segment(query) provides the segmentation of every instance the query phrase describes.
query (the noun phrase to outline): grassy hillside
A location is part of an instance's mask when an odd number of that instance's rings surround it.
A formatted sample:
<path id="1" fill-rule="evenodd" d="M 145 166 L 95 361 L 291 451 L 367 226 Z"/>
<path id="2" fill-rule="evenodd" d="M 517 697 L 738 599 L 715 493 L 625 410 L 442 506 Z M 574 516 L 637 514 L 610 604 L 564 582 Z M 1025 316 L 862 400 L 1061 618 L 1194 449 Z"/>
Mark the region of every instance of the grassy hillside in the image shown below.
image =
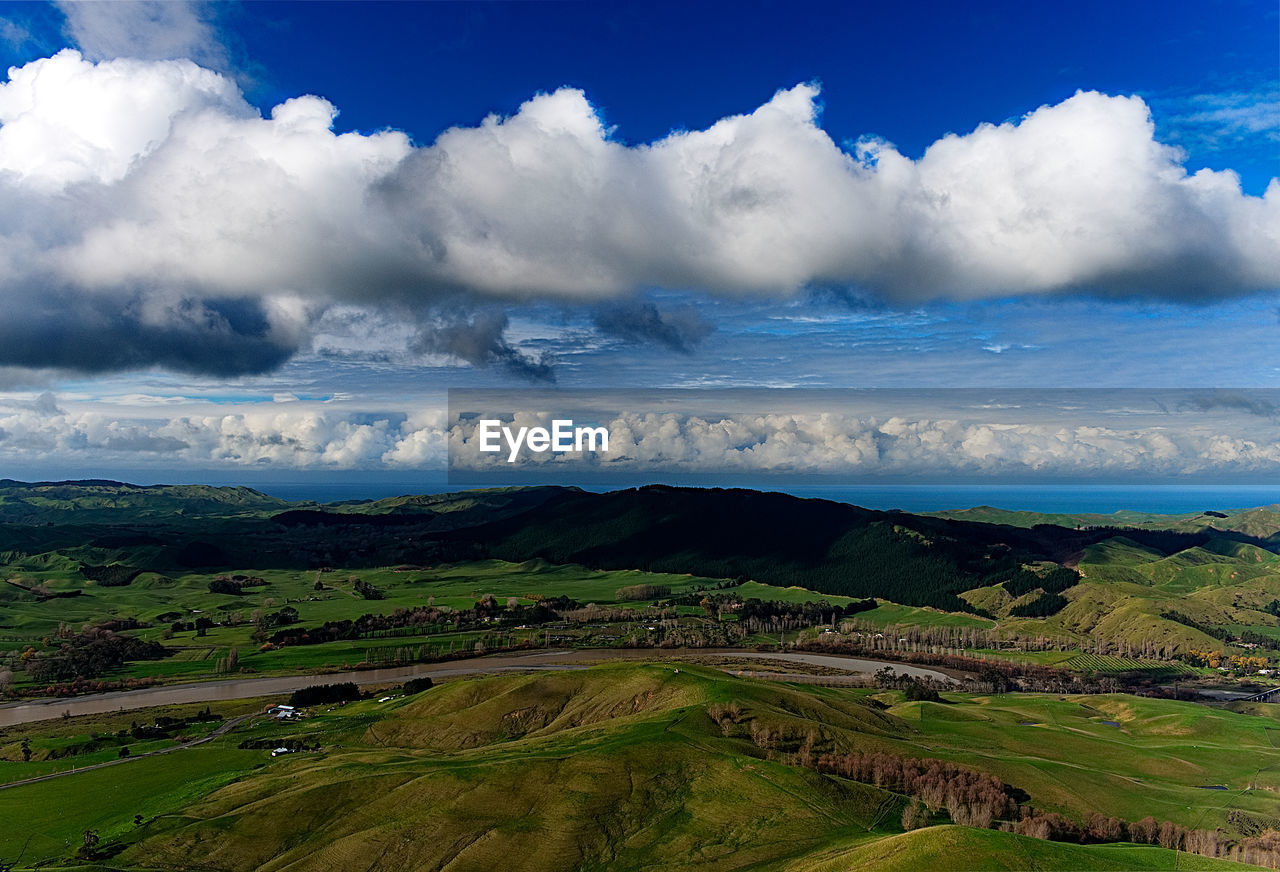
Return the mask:
<path id="1" fill-rule="evenodd" d="M 136 842 L 115 859 L 127 868 L 180 868 L 197 853 L 204 869 L 442 868 L 499 869 L 519 856 L 521 869 L 751 868 L 771 864 L 893 821 L 899 814 L 900 800 L 873 787 L 830 779 L 767 759 L 745 742 L 726 739 L 706 714 L 706 705 L 733 697 L 734 682 L 704 671 L 653 666 L 625 666 L 556 675 L 510 676 L 455 682 L 401 702 L 356 704 L 311 720 L 294 731 L 323 738 L 326 754 L 280 761 L 144 828 Z M 846 702 L 846 721 L 873 729 L 885 718 L 863 704 Z M 803 695 L 783 692 L 783 699 L 803 702 Z"/>
<path id="2" fill-rule="evenodd" d="M 1280 815 L 1269 718 L 1133 697 L 948 696 L 944 703 L 905 701 L 901 693 L 782 685 L 744 679 L 697 667 L 624 663 L 578 671 L 457 680 L 413 696 L 321 708 L 299 724 L 257 721 L 197 749 L 2 792 L 0 802 L 25 812 L 0 831 L 0 860 L 26 849 L 26 863 L 68 856 L 85 828 L 97 830 L 115 869 L 494 869 L 519 856 L 521 869 L 1062 869 L 1168 868 L 1172 854 L 1150 846 L 1057 844 L 988 830 L 942 827 L 902 834 L 903 796 L 796 765 L 805 746 L 817 753 L 877 752 L 951 760 L 994 775 L 1026 793 L 1031 804 L 1082 819 L 1094 810 L 1135 820 L 1148 814 L 1187 826 L 1231 832 Z M 290 740 L 321 748 L 272 760 L 265 750 L 238 749 L 248 739 L 266 747 Z M 1179 869 L 1239 868 L 1182 854 Z M 70 734 L 73 725 L 24 727 L 44 746 L 41 730 Z M 4 739 L 11 750 L 21 730 L 10 730 Z"/>
<path id="3" fill-rule="evenodd" d="M 1201 543 L 1167 553 L 1122 534 L 1087 545 L 1073 561 L 1081 582 L 1063 593 L 1067 603 L 1060 611 L 1043 619 L 1014 619 L 1013 607 L 1027 598 L 1016 599 L 1004 593 L 1001 586 L 966 592 L 965 599 L 1001 618 L 1001 628 L 1026 635 L 1040 634 L 1082 642 L 1100 637 L 1134 655 L 1162 656 L 1194 650 L 1211 651 L 1232 647 L 1227 639 L 1247 630 L 1265 635 L 1280 630 L 1280 619 L 1268 609 L 1280 594 L 1280 556 L 1257 545 L 1217 536 L 1205 538 Z M 1184 615 L 1198 627 L 1169 616 Z M 1219 636 L 1208 635 L 1201 627 L 1213 628 Z"/>
<path id="4" fill-rule="evenodd" d="M 262 516 L 285 509 L 292 504 L 246 487 L 220 487 L 201 485 L 166 485 L 140 486 L 110 481 L 91 481 L 26 483 L 5 479 L 0 481 L 0 522 L 12 524 L 66 523 L 74 517 L 75 523 L 119 522 L 124 514 L 135 519 L 181 517 L 195 518 L 215 516 L 246 515 Z"/>
<path id="5" fill-rule="evenodd" d="M 852 845 L 816 853 L 783 867 L 788 872 L 915 872 L 922 869 L 944 870 L 961 868 L 973 872 L 1059 872 L 1070 869 L 1074 872 L 1160 870 L 1238 870 L 1250 868 L 1238 863 L 1201 857 L 1146 845 L 1073 845 L 1043 841 L 1014 834 L 952 826 L 937 826 L 876 840 L 859 840 Z M 956 864 L 957 858 L 964 858 L 962 868 Z"/>
<path id="6" fill-rule="evenodd" d="M 1109 514 L 1087 513 L 1046 513 L 1000 509 L 988 505 L 974 508 L 925 513 L 933 517 L 1029 528 L 1049 524 L 1068 528 L 1091 527 L 1132 528 L 1136 530 L 1170 530 L 1187 533 L 1230 532 L 1262 540 L 1270 540 L 1280 534 L 1280 506 L 1229 509 L 1175 514 L 1148 513 L 1124 510 Z"/>

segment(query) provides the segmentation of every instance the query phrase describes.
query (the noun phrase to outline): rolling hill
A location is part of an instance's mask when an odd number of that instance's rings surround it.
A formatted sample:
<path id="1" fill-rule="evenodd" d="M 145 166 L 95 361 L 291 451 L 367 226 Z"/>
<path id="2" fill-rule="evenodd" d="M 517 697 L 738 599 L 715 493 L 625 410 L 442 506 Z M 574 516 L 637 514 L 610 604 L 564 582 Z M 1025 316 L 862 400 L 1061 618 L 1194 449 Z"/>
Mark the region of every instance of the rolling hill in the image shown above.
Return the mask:
<path id="1" fill-rule="evenodd" d="M 593 870 L 1083 869 L 1231 869 L 1243 866 L 1146 845 L 1064 843 L 948 823 L 963 805 L 940 794 L 924 829 L 902 831 L 907 796 L 887 786 L 824 772 L 822 760 L 858 753 L 882 761 L 920 761 L 915 772 L 989 773 L 1022 804 L 1084 821 L 1094 811 L 1132 821 L 1149 814 L 1185 829 L 1217 830 L 1224 852 L 1280 812 L 1273 791 L 1280 774 L 1265 761 L 1271 716 L 1215 712 L 1196 705 L 1118 696 L 1019 695 L 1006 698 L 949 693 L 942 702 L 908 702 L 901 693 L 794 686 L 738 678 L 700 667 L 634 663 L 563 672 L 459 679 L 417 694 L 318 708 L 301 723 L 258 720 L 203 748 L 105 771 L 12 788 L 0 800 L 26 812 L 0 832 L 0 859 L 25 846 L 29 863 L 56 860 L 88 825 L 101 835 L 97 868 L 226 870 L 417 869 L 481 870 L 508 868 L 516 856 L 523 871 Z M 282 741 L 315 748 L 273 760 L 264 750 Z M 1229 789 L 1205 803 L 1204 783 Z"/>
<path id="2" fill-rule="evenodd" d="M 1280 595 L 1280 561 L 1262 510 L 1195 516 L 1098 516 L 1136 526 L 1086 526 L 1087 516 L 1062 516 L 1069 526 L 1040 523 L 1042 516 L 982 509 L 956 514 L 973 520 L 868 510 L 846 504 L 752 491 L 655 486 L 603 493 L 556 487 L 512 488 L 323 505 L 286 503 L 244 488 L 143 487 L 96 481 L 33 484 L 6 483 L 0 494 L 0 555 L 8 585 L 0 587 L 0 600 L 31 599 L 34 584 L 55 595 L 98 594 L 106 583 L 157 585 L 188 573 L 350 570 L 502 560 L 519 565 L 531 560 L 611 571 L 645 571 L 802 589 L 819 596 L 873 598 L 908 606 L 969 613 L 1009 636 L 1055 638 L 1074 645 L 1101 638 L 1134 652 L 1169 654 L 1215 648 L 1247 631 L 1280 636 L 1280 619 L 1270 609 Z"/>

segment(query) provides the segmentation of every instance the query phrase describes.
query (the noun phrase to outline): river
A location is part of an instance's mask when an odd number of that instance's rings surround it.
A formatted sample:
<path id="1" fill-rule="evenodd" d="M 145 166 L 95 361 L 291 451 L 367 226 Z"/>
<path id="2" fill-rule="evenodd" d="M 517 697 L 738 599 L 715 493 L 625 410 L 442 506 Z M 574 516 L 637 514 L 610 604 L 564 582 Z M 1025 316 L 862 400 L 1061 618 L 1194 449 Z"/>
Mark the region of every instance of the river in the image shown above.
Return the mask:
<path id="1" fill-rule="evenodd" d="M 887 666 L 902 674 L 945 682 L 955 681 L 941 672 L 902 664 L 833 655 L 801 653 L 773 653 L 724 649 L 641 650 L 629 649 L 584 649 L 489 655 L 473 659 L 391 668 L 331 673 L 207 681 L 61 698 L 48 698 L 0 704 L 0 728 L 61 717 L 131 710 L 162 705 L 215 702 L 284 694 L 312 685 L 352 682 L 363 686 L 399 682 L 415 677 L 446 678 L 484 673 L 581 669 L 600 662 L 619 660 L 680 660 L 708 656 L 785 661 L 870 674 Z"/>

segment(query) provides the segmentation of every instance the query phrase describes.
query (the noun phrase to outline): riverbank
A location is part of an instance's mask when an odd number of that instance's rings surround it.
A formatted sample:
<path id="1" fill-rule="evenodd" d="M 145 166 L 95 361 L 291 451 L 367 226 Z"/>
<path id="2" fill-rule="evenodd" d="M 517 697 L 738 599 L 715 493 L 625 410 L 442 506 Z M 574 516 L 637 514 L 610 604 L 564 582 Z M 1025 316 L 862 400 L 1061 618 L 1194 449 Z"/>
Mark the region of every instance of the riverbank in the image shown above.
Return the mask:
<path id="1" fill-rule="evenodd" d="M 270 677 L 230 679 L 120 691 L 65 698 L 51 698 L 17 701 L 0 705 L 0 728 L 68 716 L 131 710 L 162 705 L 211 702 L 286 694 L 311 685 L 350 682 L 363 686 L 397 683 L 416 677 L 443 679 L 481 673 L 580 669 L 603 662 L 621 660 L 695 660 L 702 657 L 731 655 L 739 659 L 762 659 L 806 664 L 868 675 L 886 667 L 900 674 L 950 683 L 956 679 L 940 671 L 890 662 L 843 656 L 785 652 L 757 652 L 734 649 L 563 649 L 514 655 L 498 654 L 464 660 L 380 669 Z M 788 679 L 804 680 L 803 674 Z"/>

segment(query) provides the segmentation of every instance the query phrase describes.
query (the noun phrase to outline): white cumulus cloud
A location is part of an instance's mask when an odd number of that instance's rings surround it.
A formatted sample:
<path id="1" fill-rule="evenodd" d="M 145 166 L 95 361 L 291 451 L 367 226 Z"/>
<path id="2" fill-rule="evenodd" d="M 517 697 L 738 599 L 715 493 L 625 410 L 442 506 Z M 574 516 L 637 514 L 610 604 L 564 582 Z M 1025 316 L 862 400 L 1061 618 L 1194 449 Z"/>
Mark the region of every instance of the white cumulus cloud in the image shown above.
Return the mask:
<path id="1" fill-rule="evenodd" d="M 1086 92 L 1013 121 L 941 137 L 917 161 L 874 139 L 843 150 L 819 127 L 816 86 L 798 84 L 749 113 L 636 147 L 613 140 L 584 93 L 570 88 L 533 97 L 514 114 L 444 131 L 431 145 L 415 146 L 402 132 L 334 133 L 335 106 L 318 96 L 296 96 L 261 116 L 227 77 L 186 60 L 92 60 L 70 49 L 12 70 L 0 89 L 0 194 L 9 206 L 0 217 L 0 366 L 101 371 L 155 366 L 221 374 L 265 371 L 306 347 L 317 319 L 334 305 L 386 312 L 424 325 L 413 345 L 527 373 L 538 364 L 512 355 L 500 317 L 456 314 L 529 298 L 590 304 L 654 287 L 732 294 L 788 295 L 813 284 L 853 286 L 892 302 L 1052 293 L 1140 294 L 1206 300 L 1280 287 L 1280 181 L 1260 197 L 1244 195 L 1234 172 L 1187 171 L 1180 152 L 1155 140 L 1149 109 L 1140 98 Z"/>
<path id="2" fill-rule="evenodd" d="M 66 30 L 73 41 L 90 59 L 99 60 L 127 57 L 148 60 L 191 59 L 205 66 L 224 71 L 228 64 L 227 53 L 214 24 L 215 5 L 211 2 L 184 2 L 180 0 L 59 0 L 56 4 L 66 18 Z"/>

